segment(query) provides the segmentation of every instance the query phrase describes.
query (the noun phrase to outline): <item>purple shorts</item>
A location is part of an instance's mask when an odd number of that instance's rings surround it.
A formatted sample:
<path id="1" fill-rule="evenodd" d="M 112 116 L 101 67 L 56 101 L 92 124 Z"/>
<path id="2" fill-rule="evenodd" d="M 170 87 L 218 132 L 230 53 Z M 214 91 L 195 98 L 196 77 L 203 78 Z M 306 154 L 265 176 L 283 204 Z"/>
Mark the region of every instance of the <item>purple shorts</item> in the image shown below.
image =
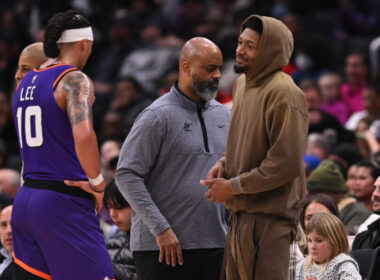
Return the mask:
<path id="1" fill-rule="evenodd" d="M 114 279 L 111 260 L 106 248 L 103 235 L 99 225 L 99 220 L 95 213 L 95 207 L 92 200 L 85 198 L 57 192 L 50 190 L 30 188 L 24 186 L 19 191 L 14 202 L 12 217 L 13 250 L 15 262 L 24 269 L 33 274 L 44 279 L 65 280 L 87 279 L 96 280 Z"/>

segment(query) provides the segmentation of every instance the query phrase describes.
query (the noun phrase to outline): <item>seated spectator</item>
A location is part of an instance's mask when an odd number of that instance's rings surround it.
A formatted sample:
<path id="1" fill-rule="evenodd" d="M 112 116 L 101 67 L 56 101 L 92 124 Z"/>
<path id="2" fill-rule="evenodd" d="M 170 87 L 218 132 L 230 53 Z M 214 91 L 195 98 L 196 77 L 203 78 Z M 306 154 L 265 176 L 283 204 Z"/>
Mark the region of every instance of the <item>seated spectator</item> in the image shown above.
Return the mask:
<path id="1" fill-rule="evenodd" d="M 331 145 L 327 138 L 323 135 L 319 133 L 311 133 L 308 135 L 305 154 L 308 156 L 314 156 L 318 157 L 321 161 L 327 158 L 330 153 L 331 149 Z"/>
<path id="2" fill-rule="evenodd" d="M 296 280 L 313 279 L 355 280 L 362 280 L 357 262 L 353 258 L 349 256 L 348 250 L 349 250 L 346 232 L 340 219 L 333 215 L 328 213 L 318 213 L 311 219 L 307 227 L 306 232 L 308 243 L 308 256 L 296 266 Z"/>
<path id="3" fill-rule="evenodd" d="M 373 187 L 376 179 L 380 175 L 380 171 L 374 164 L 369 161 L 362 161 L 357 164 L 358 169 L 355 178 L 355 182 L 353 187 L 353 191 L 356 198 L 372 213 L 372 208 L 371 199 L 373 191 Z"/>
<path id="4" fill-rule="evenodd" d="M 352 164 L 347 171 L 346 185 L 348 189 L 348 190 L 352 195 L 355 193 L 353 193 L 356 177 L 356 175 L 358 168 L 357 164 Z"/>
<path id="5" fill-rule="evenodd" d="M 124 126 L 123 117 L 122 113 L 121 113 L 117 111 L 107 111 L 105 114 L 103 119 L 101 125 L 100 131 L 98 135 L 99 143 L 103 143 L 108 140 L 112 140 L 121 142 L 124 141 L 126 136 Z"/>
<path id="6" fill-rule="evenodd" d="M 135 266 L 132 253 L 130 249 L 130 240 L 131 214 L 132 210 L 128 202 L 127 202 L 119 191 L 113 179 L 106 187 L 104 195 L 104 203 L 109 210 L 111 219 L 118 229 L 109 239 L 106 244 L 112 261 L 116 280 L 133 280 L 137 279 Z"/>
<path id="7" fill-rule="evenodd" d="M 13 280 L 15 276 L 15 265 L 13 261 L 12 253 L 13 249 L 12 230 L 11 225 L 12 205 L 6 207 L 1 211 L 0 216 L 0 233 L 1 243 L 3 247 L 0 250 L 0 280 Z"/>
<path id="8" fill-rule="evenodd" d="M 121 149 L 122 143 L 118 141 L 112 140 L 106 140 L 100 147 L 100 160 L 102 168 L 104 172 L 101 172 L 107 176 L 108 181 L 110 181 L 114 179 L 115 175 L 113 168 L 111 166 L 111 161 L 116 158 L 118 158 Z"/>
<path id="9" fill-rule="evenodd" d="M 341 84 L 341 79 L 339 75 L 334 73 L 326 73 L 321 76 L 318 81 L 318 85 L 322 96 L 322 104 L 321 109 L 327 113 L 333 115 L 343 126 L 347 120 L 349 116 L 347 108 L 342 99 L 340 90 Z"/>
<path id="10" fill-rule="evenodd" d="M 301 211 L 300 219 L 302 227 L 305 230 L 307 227 L 308 223 L 313 216 L 318 213 L 329 213 L 334 215 L 338 217 L 339 219 L 339 211 L 336 203 L 332 198 L 327 195 L 321 194 L 313 194 L 315 195 L 310 195 L 307 199 Z"/>
<path id="11" fill-rule="evenodd" d="M 345 66 L 344 70 L 346 78 L 346 82 L 342 84 L 341 89 L 342 94 L 342 98 L 348 109 L 350 115 L 356 112 L 362 111 L 364 109 L 363 98 L 363 93 L 365 88 L 367 84 L 367 77 L 368 69 L 366 59 L 364 55 L 358 52 L 355 52 L 348 54 L 345 60 Z"/>
<path id="12" fill-rule="evenodd" d="M 119 77 L 127 77 L 132 76 L 139 82 L 144 90 L 154 96 L 158 95 L 157 89 L 159 85 L 160 80 L 168 70 L 178 63 L 180 49 L 184 42 L 180 40 L 164 40 L 166 31 L 166 22 L 164 18 L 158 15 L 153 15 L 145 20 L 145 25 L 141 31 L 141 37 L 142 41 L 140 47 L 134 50 L 123 60 L 119 73 Z"/>
<path id="13" fill-rule="evenodd" d="M 344 171 L 343 175 L 346 179 L 348 178 L 347 174 L 348 170 L 353 164 L 363 160 L 363 158 L 359 150 L 354 144 L 350 143 L 344 143 L 337 145 L 330 155 L 327 157 L 335 162 L 335 163 L 339 163 L 341 167 L 342 167 Z"/>
<path id="14" fill-rule="evenodd" d="M 116 91 L 113 100 L 111 100 L 110 109 L 112 111 L 116 111 L 121 113 L 123 117 L 124 134 L 127 135 L 131 129 L 135 119 L 140 112 L 152 103 L 152 99 L 147 97 L 145 93 L 143 92 L 140 84 L 135 78 L 131 77 L 124 77 L 126 78 L 119 79 L 116 85 Z"/>
<path id="15" fill-rule="evenodd" d="M 328 195 L 334 199 L 338 206 L 340 217 L 349 235 L 354 235 L 357 231 L 360 224 L 361 224 L 369 217 L 370 213 L 365 207 L 354 198 L 346 195 L 348 190 L 343 176 L 336 164 L 331 160 L 324 160 L 309 176 L 307 180 L 307 189 L 310 194 L 322 193 Z"/>
<path id="16" fill-rule="evenodd" d="M 354 240 L 352 250 L 365 249 L 374 249 L 380 246 L 380 219 L 378 219 L 369 225 L 368 224 L 368 229 L 358 234 Z M 374 184 L 374 190 L 372 194 L 372 208 L 374 213 L 380 215 L 380 177 L 377 178 Z"/>
<path id="17" fill-rule="evenodd" d="M 303 160 L 304 162 L 305 174 L 307 178 L 311 172 L 320 164 L 321 160 L 318 156 L 311 154 L 305 154 Z"/>
<path id="18" fill-rule="evenodd" d="M 346 131 L 343 127 L 335 117 L 321 110 L 321 94 L 317 85 L 310 81 L 304 80 L 300 85 L 300 87 L 304 93 L 306 97 L 307 104 L 309 112 L 309 133 L 316 132 L 324 134 L 328 130 L 333 130 L 337 135 L 337 142 L 349 142 L 354 140 L 354 135 L 352 132 Z"/>
<path id="19" fill-rule="evenodd" d="M 378 119 L 380 116 L 380 81 L 375 80 L 364 87 L 362 96 L 363 110 L 358 111 L 352 115 L 347 121 L 345 125 L 345 128 L 353 131 L 357 130 L 359 122 L 365 118 L 368 123 L 370 123 L 370 127 L 376 135 L 377 129 L 375 126 L 374 120 Z"/>
<path id="20" fill-rule="evenodd" d="M 20 186 L 20 180 L 21 176 L 20 172 L 16 171 L 16 170 L 4 168 L 5 169 L 0 169 L 0 192 L 1 194 L 5 194 L 13 198 L 15 198 Z"/>

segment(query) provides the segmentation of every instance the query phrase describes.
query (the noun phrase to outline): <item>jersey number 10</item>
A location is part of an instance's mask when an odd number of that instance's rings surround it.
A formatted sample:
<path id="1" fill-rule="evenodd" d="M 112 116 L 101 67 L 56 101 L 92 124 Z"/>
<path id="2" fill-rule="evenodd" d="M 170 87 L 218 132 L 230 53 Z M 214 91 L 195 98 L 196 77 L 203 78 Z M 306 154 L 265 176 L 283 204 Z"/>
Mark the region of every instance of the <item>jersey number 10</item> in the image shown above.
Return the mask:
<path id="1" fill-rule="evenodd" d="M 42 114 L 40 106 L 27 106 L 23 116 L 23 108 L 18 106 L 17 113 L 17 119 L 18 133 L 20 145 L 20 148 L 23 148 L 23 143 L 22 139 L 23 133 L 23 129 L 24 127 L 26 143 L 29 147 L 38 147 L 43 144 L 42 121 Z M 33 136 L 32 132 L 32 121 L 34 124 L 34 130 L 35 132 Z M 24 126 L 21 125 L 24 123 Z"/>

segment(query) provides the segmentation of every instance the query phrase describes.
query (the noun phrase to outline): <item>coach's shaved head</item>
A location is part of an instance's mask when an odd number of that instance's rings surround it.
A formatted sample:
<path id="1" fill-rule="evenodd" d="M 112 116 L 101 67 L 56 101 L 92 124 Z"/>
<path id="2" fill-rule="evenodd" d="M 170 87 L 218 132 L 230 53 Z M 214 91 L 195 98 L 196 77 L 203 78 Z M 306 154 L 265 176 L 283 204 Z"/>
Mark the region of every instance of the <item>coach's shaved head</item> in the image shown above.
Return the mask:
<path id="1" fill-rule="evenodd" d="M 20 55 L 18 65 L 18 69 L 15 75 L 15 78 L 18 84 L 29 71 L 45 62 L 48 58 L 45 55 L 43 49 L 43 43 L 41 42 L 37 42 L 39 43 L 34 43 L 24 48 Z"/>
<path id="2" fill-rule="evenodd" d="M 222 54 L 218 46 L 209 39 L 201 37 L 195 37 L 186 42 L 181 51 L 179 62 L 179 89 L 186 95 L 196 102 L 200 104 L 215 98 L 217 93 L 219 80 L 221 76 L 220 70 L 223 64 Z"/>

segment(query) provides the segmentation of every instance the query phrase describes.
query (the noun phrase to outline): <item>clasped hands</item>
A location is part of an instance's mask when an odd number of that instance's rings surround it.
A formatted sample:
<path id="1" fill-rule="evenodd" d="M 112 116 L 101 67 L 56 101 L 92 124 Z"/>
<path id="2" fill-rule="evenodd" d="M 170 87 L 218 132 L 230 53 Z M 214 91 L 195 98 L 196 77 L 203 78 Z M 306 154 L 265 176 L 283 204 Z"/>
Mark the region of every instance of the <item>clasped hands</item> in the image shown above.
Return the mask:
<path id="1" fill-rule="evenodd" d="M 208 191 L 205 194 L 206 198 L 211 202 L 219 203 L 224 202 L 230 199 L 233 195 L 231 184 L 230 180 L 227 180 L 222 177 L 224 173 L 224 166 L 222 161 L 218 161 L 210 170 L 206 176 L 206 180 L 201 180 L 200 183 L 208 187 Z"/>

